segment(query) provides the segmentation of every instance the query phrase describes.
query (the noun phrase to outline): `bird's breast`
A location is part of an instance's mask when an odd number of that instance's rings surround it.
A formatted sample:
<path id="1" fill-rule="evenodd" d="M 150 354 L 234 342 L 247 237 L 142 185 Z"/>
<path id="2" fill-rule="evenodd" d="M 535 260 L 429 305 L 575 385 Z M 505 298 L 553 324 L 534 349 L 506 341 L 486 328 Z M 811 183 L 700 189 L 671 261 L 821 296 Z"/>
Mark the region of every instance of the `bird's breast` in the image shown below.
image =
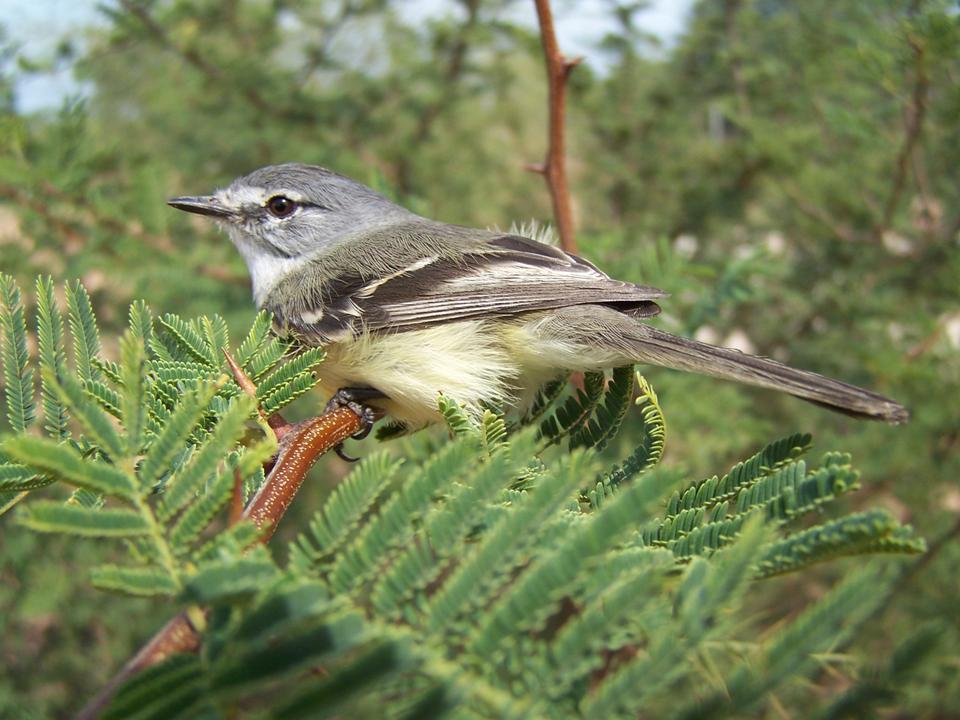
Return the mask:
<path id="1" fill-rule="evenodd" d="M 504 338 L 503 329 L 487 321 L 466 321 L 400 333 L 364 333 L 327 346 L 327 358 L 319 369 L 322 387 L 331 393 L 342 387 L 368 386 L 377 389 L 389 399 L 370 403 L 412 429 L 440 420 L 437 404 L 438 396 L 444 394 L 465 405 L 477 406 L 483 403 L 507 404 L 514 398 L 521 369 Z"/>

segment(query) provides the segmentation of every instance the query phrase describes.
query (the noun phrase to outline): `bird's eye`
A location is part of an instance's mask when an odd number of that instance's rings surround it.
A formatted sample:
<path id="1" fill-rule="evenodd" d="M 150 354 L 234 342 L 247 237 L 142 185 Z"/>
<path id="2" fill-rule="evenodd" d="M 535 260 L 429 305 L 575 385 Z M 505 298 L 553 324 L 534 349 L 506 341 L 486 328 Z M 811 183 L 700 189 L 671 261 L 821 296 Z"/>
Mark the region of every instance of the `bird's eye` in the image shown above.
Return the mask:
<path id="1" fill-rule="evenodd" d="M 288 217 L 296 210 L 297 205 L 294 201 L 287 197 L 282 195 L 278 195 L 270 198 L 266 203 L 266 207 L 273 216 L 280 219 Z"/>

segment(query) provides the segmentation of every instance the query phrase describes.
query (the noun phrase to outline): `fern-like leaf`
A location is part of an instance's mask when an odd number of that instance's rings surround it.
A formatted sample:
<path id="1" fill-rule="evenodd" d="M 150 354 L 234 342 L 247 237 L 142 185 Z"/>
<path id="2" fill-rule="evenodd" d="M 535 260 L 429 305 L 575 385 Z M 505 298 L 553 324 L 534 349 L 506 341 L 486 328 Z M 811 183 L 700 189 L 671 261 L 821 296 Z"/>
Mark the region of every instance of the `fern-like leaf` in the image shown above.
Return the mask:
<path id="1" fill-rule="evenodd" d="M 386 453 L 378 452 L 369 456 L 340 483 L 309 524 L 309 537 L 305 535 L 298 539 L 298 547 L 301 553 L 301 559 L 311 564 L 324 555 L 331 556 L 339 550 L 344 542 L 357 528 L 361 519 L 370 509 L 372 505 L 388 487 L 392 478 L 400 467 L 400 463 L 390 458 Z"/>
<path id="2" fill-rule="evenodd" d="M 583 389 L 578 389 L 550 416 L 541 423 L 540 430 L 543 437 L 555 443 L 576 432 L 586 424 L 595 410 L 603 395 L 605 380 L 605 375 L 601 372 L 590 372 L 583 375 Z"/>
<path id="3" fill-rule="evenodd" d="M 57 307 L 52 279 L 48 277 L 38 277 L 36 282 L 38 354 L 41 371 L 41 396 L 44 425 L 49 434 L 55 438 L 62 439 L 68 436 L 68 415 L 55 385 L 66 372 L 66 356 L 63 343 L 63 319 Z"/>
<path id="4" fill-rule="evenodd" d="M 49 475 L 74 485 L 105 494 L 129 500 L 135 498 L 137 488 L 131 477 L 113 465 L 84 458 L 78 451 L 66 444 L 61 444 L 49 439 L 23 435 L 18 435 L 7 439 L 3 446 L 4 452 L 15 459 Z"/>
<path id="5" fill-rule="evenodd" d="M 366 579 L 386 555 L 388 550 L 395 547 L 407 539 L 412 531 L 411 520 L 420 515 L 438 490 L 460 473 L 476 451 L 476 444 L 464 439 L 444 447 L 413 477 L 408 480 L 403 489 L 388 500 L 380 513 L 370 521 L 359 535 L 339 553 L 330 571 L 329 581 L 332 587 L 339 592 L 347 591 Z"/>
<path id="6" fill-rule="evenodd" d="M 626 366 L 613 370 L 611 379 L 605 390 L 602 403 L 598 405 L 594 414 L 585 424 L 570 436 L 571 447 L 583 447 L 594 448 L 599 451 L 604 449 L 610 441 L 617 433 L 625 417 L 633 397 L 634 385 L 634 370 L 632 366 Z"/>
<path id="7" fill-rule="evenodd" d="M 120 341 L 122 394 L 121 399 L 121 413 L 126 433 L 126 448 L 128 454 L 133 455 L 138 453 L 143 443 L 146 423 L 146 399 L 145 350 L 142 338 L 137 337 L 132 331 L 124 334 Z"/>
<path id="8" fill-rule="evenodd" d="M 117 460 L 125 455 L 125 446 L 116 428 L 108 417 L 86 394 L 76 378 L 70 374 L 66 374 L 58 380 L 48 367 L 44 372 L 44 381 L 49 383 L 54 387 L 73 416 L 80 422 L 90 438 L 96 443 L 98 447 L 112 459 Z"/>
<path id="9" fill-rule="evenodd" d="M 635 403 L 640 409 L 643 422 L 644 440 L 621 465 L 615 467 L 599 480 L 600 486 L 599 490 L 605 493 L 616 488 L 657 465 L 660 461 L 664 451 L 666 432 L 665 419 L 656 393 L 643 376 L 637 373 L 636 380 L 638 395 Z M 596 508 L 600 499 L 594 491 L 592 501 Z"/>
<path id="10" fill-rule="evenodd" d="M 203 491 L 206 485 L 213 477 L 218 464 L 236 444 L 241 436 L 244 424 L 255 410 L 253 400 L 244 395 L 235 399 L 231 407 L 220 419 L 215 429 L 195 453 L 189 462 L 172 477 L 165 487 L 165 492 L 157 511 L 158 517 L 166 521 Z"/>
<path id="11" fill-rule="evenodd" d="M 61 503 L 48 501 L 33 501 L 26 507 L 20 517 L 21 524 L 40 532 L 53 532 L 79 536 L 120 538 L 144 535 L 150 532 L 150 526 L 141 514 L 130 510 L 120 509 L 92 509 L 76 505 L 65 505 Z"/>
<path id="12" fill-rule="evenodd" d="M 190 357 L 204 365 L 214 368 L 219 368 L 219 359 L 194 325 L 174 315 L 166 313 L 159 320 L 159 324 L 166 332 L 171 342 L 167 347 L 182 358 Z"/>
<path id="13" fill-rule="evenodd" d="M 163 569 L 159 567 L 123 567 L 115 565 L 103 565 L 94 568 L 91 573 L 91 581 L 93 585 L 103 590 L 137 596 L 172 595 L 177 593 L 180 589 L 178 583 Z"/>
<path id="14" fill-rule="evenodd" d="M 260 311 L 255 318 L 248 333 L 237 350 L 235 358 L 241 367 L 246 367 L 252 358 L 261 348 L 270 336 L 270 331 L 272 323 L 272 318 L 270 314 L 264 311 Z"/>
<path id="15" fill-rule="evenodd" d="M 27 334 L 25 316 L 20 291 L 12 277 L 0 273 L 0 328 L 2 332 L 2 354 L 7 411 L 7 415 L 11 428 L 15 432 L 22 432 L 33 422 L 35 410 L 34 398 L 33 371 L 29 365 L 29 357 L 27 349 Z"/>
<path id="16" fill-rule="evenodd" d="M 140 467 L 141 482 L 148 487 L 155 485 L 167 473 L 174 458 L 183 451 L 186 440 L 190 436 L 216 391 L 214 384 L 205 384 L 195 391 L 186 393 L 182 396 L 173 413 L 166 421 L 160 433 L 153 441 Z"/>
<path id="17" fill-rule="evenodd" d="M 68 313 L 68 320 L 73 341 L 73 358 L 77 375 L 81 382 L 100 379 L 100 371 L 95 362 L 101 351 L 100 340 L 95 317 L 88 293 L 79 280 L 67 284 L 65 290 Z"/>
<path id="18" fill-rule="evenodd" d="M 759 577 L 765 577 L 795 571 L 818 562 L 822 562 L 842 556 L 871 553 L 917 554 L 926 551 L 926 544 L 924 540 L 915 536 L 909 526 L 901 526 L 886 510 L 870 510 L 839 518 L 793 534 L 774 542 L 766 549 L 758 570 Z"/>

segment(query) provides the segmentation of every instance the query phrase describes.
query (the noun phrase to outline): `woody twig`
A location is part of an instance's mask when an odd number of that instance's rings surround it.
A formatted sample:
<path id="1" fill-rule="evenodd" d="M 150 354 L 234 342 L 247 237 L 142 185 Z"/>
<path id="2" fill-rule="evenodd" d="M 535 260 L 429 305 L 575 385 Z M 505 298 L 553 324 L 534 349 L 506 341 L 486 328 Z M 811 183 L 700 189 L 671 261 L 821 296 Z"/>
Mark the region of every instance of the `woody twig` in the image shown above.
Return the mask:
<path id="1" fill-rule="evenodd" d="M 261 530 L 259 541 L 265 543 L 271 538 L 280 520 L 289 508 L 307 473 L 318 458 L 360 430 L 362 420 L 348 408 L 340 408 L 303 422 L 292 424 L 276 413 L 264 419 L 278 437 L 278 451 L 263 486 L 238 514 L 236 509 L 242 502 L 242 486 L 237 482 L 230 521 L 248 520 Z M 174 654 L 194 652 L 199 648 L 204 612 L 198 609 L 193 613 L 185 611 L 174 617 L 140 649 L 78 715 L 76 720 L 93 720 L 108 706 L 119 688 L 140 671 L 159 663 Z M 225 353 L 229 365 L 240 388 L 255 397 L 256 387 L 230 355 Z"/>
<path id="2" fill-rule="evenodd" d="M 544 163 L 527 164 L 527 169 L 544 175 L 551 198 L 554 216 L 562 250 L 573 253 L 577 252 L 571 201 L 567 179 L 565 161 L 565 106 L 566 84 L 571 71 L 583 60 L 579 57 L 568 58 L 561 53 L 557 42 L 549 0 L 535 0 L 546 64 L 548 80 L 548 149 Z"/>

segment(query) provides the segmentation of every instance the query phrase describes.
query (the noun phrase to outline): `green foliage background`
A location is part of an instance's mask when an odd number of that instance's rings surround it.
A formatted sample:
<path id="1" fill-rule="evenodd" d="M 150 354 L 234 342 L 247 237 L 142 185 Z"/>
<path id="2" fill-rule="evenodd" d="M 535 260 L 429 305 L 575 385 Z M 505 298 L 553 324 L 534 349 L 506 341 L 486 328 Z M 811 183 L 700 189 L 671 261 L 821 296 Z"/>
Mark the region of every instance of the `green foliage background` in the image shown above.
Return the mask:
<path id="1" fill-rule="evenodd" d="M 898 428 L 864 424 L 766 393 L 651 369 L 670 428 L 664 463 L 703 477 L 788 431 L 815 429 L 817 438 L 854 453 L 866 489 L 845 502 L 885 506 L 935 543 L 957 528 L 960 398 L 960 143 L 960 28 L 956 4 L 940 0 L 856 2 L 729 0 L 696 2 L 688 29 L 673 48 L 655 48 L 636 20 L 635 3 L 609 4 L 619 25 L 571 76 L 569 158 L 582 254 L 619 277 L 668 289 L 663 327 L 724 341 L 747 338 L 754 350 L 885 392 L 912 408 L 914 421 Z M 5 65 L 0 81 L 0 268 L 31 288 L 36 273 L 83 280 L 102 324 L 104 351 L 115 358 L 131 300 L 144 297 L 160 312 L 222 315 L 236 336 L 254 321 L 242 261 L 221 235 L 162 204 L 170 195 L 205 192 L 261 164 L 290 160 L 321 163 L 374 185 L 420 212 L 446 221 L 507 227 L 513 220 L 549 219 L 549 206 L 541 179 L 522 170 L 545 150 L 545 88 L 538 36 L 514 20 L 519 2 L 452 1 L 443 16 L 415 27 L 387 0 L 130 2 L 111 6 L 107 27 L 88 32 L 81 52 L 73 38 L 61 49 L 95 91 L 55 113 L 27 117 L 17 112 L 12 79 L 65 59 Z M 4 524 L 0 608 L 5 622 L 0 707 L 41 717 L 64 712 L 97 686 L 165 616 L 163 603 L 104 596 L 88 587 L 85 568 L 115 559 L 101 546 L 16 532 Z M 960 552 L 949 540 L 861 636 L 852 659 L 888 654 L 914 633 L 920 619 L 941 618 L 948 629 L 960 626 L 954 595 Z M 960 712 L 955 629 L 896 701 L 911 716 L 929 717 Z M 842 563 L 753 587 L 748 603 L 762 617 L 786 617 L 854 567 Z M 334 462 L 323 464 L 285 525 L 292 535 L 344 471 Z M 607 451 L 611 459 L 626 456 L 643 435 L 640 414 L 634 410 Z M 814 690 L 827 697 L 848 681 L 824 672 Z M 415 441 L 400 441 L 389 452 L 415 453 Z M 308 395 L 299 412 L 313 413 L 321 400 Z M 1 57 L 17 56 L 10 28 Z"/>

